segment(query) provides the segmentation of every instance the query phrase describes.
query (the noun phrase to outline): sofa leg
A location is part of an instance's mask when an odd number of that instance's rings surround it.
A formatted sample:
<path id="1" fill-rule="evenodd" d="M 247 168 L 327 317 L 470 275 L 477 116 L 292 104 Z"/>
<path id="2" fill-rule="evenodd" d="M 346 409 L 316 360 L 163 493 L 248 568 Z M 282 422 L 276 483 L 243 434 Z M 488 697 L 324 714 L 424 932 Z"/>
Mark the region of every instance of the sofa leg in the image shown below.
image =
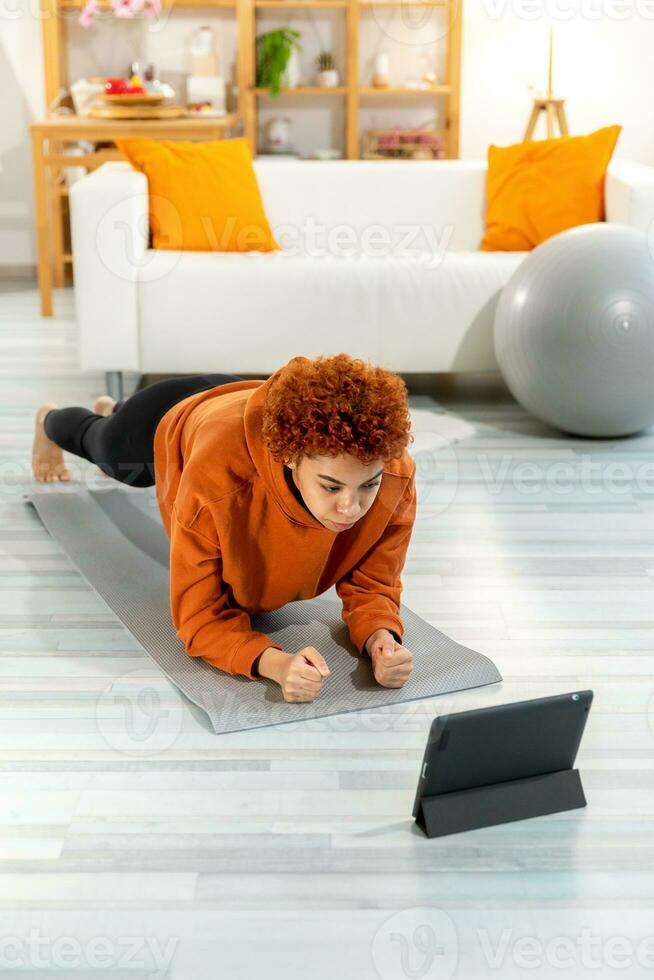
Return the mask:
<path id="1" fill-rule="evenodd" d="M 109 371 L 105 373 L 106 383 L 106 391 L 114 400 L 119 401 L 123 399 L 123 375 L 121 371 Z"/>

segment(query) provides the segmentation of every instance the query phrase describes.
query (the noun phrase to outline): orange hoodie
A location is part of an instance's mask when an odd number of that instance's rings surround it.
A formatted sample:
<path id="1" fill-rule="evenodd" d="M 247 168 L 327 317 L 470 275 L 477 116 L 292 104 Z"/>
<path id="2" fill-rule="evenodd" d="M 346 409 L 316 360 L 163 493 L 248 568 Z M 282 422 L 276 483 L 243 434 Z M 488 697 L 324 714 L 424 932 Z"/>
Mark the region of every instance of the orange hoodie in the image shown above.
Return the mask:
<path id="1" fill-rule="evenodd" d="M 384 465 L 381 484 L 371 509 L 349 531 L 337 532 L 324 527 L 295 496 L 285 476 L 284 464 L 275 461 L 260 438 L 266 395 L 282 367 L 267 380 L 236 381 L 194 394 L 173 405 L 158 423 L 154 441 L 154 463 L 157 499 L 170 544 L 170 602 L 172 621 L 190 656 L 197 656 L 225 672 L 255 679 L 251 664 L 267 647 L 284 648 L 264 634 L 251 629 L 249 613 L 277 610 L 290 601 L 313 598 L 334 586 L 343 604 L 342 616 L 353 644 L 363 654 L 365 641 L 376 629 L 387 628 L 402 638 L 403 624 L 399 614 L 402 570 L 416 514 L 415 462 L 408 452 Z"/>

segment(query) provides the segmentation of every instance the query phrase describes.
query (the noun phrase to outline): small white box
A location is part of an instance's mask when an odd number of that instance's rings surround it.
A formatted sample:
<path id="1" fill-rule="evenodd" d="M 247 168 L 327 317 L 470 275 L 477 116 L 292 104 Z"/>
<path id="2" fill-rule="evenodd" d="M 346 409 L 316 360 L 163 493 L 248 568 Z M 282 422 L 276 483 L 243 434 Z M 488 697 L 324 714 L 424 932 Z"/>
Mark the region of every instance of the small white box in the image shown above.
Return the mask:
<path id="1" fill-rule="evenodd" d="M 199 76 L 189 75 L 186 83 L 187 103 L 209 102 L 215 111 L 225 114 L 225 92 L 226 88 L 224 79 L 218 76 Z"/>

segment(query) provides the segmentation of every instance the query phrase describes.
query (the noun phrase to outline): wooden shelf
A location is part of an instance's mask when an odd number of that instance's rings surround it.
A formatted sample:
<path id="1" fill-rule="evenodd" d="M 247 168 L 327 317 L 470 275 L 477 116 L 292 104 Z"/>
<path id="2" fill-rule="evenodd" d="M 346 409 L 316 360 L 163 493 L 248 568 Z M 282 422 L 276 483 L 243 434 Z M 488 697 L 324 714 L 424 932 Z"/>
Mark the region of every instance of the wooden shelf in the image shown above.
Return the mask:
<path id="1" fill-rule="evenodd" d="M 148 137 L 166 139 L 222 139 L 225 129 L 234 129 L 240 122 L 238 115 L 230 113 L 220 117 L 200 118 L 181 117 L 170 119 L 142 119 L 124 120 L 102 119 L 74 115 L 54 117 L 32 124 L 31 129 L 34 134 L 55 142 L 70 142 L 76 140 L 88 140 L 92 142 L 113 141 L 119 131 L 121 136 Z M 98 161 L 105 162 L 109 159 L 121 159 L 118 150 L 97 150 L 90 154 L 72 155 L 62 155 L 51 150 L 47 155 L 46 164 L 71 167 L 82 166 L 88 168 L 91 156 Z"/>
<path id="2" fill-rule="evenodd" d="M 414 6 L 418 8 L 447 6 L 452 0 L 253 0 L 254 8 L 306 8 L 310 9 L 329 8 L 348 8 L 352 3 L 361 8 L 401 8 Z M 180 0 L 169 0 L 171 4 Z"/>
<path id="3" fill-rule="evenodd" d="M 305 8 L 309 9 L 328 8 L 346 8 L 349 4 L 350 0 L 254 0 L 254 6 L 259 9 L 264 8 Z"/>
<path id="4" fill-rule="evenodd" d="M 353 3 L 362 9 L 369 8 L 397 8 L 414 7 L 418 8 L 441 7 L 447 6 L 452 0 L 253 0 L 254 8 L 306 8 L 310 9 L 329 8 L 347 8 Z M 181 2 L 179 0 L 167 0 L 172 4 Z M 188 0 L 190 4 L 198 0 Z"/>
<path id="5" fill-rule="evenodd" d="M 404 8 L 415 7 L 419 8 L 440 7 L 448 6 L 451 0 L 359 0 L 359 5 L 361 9 L 372 8 Z M 284 3 L 284 0 L 279 1 Z"/>
<path id="6" fill-rule="evenodd" d="M 298 95 L 302 96 L 323 95 L 333 96 L 340 95 L 345 95 L 347 90 L 345 86 L 332 87 L 312 86 L 300 86 L 292 88 L 280 88 L 279 95 L 293 96 Z M 268 88 L 254 88 L 255 95 L 273 97 Z"/>
<path id="7" fill-rule="evenodd" d="M 426 88 L 390 87 L 384 88 L 369 86 L 360 86 L 358 90 L 360 95 L 365 96 L 383 96 L 387 95 L 396 96 L 423 96 L 446 95 L 451 93 L 451 86 L 447 85 L 437 85 Z"/>
<path id="8" fill-rule="evenodd" d="M 178 9 L 205 8 L 209 9 L 214 8 L 220 8 L 235 9 L 237 5 L 237 0 L 162 0 L 162 7 L 167 10 Z M 63 11 L 79 11 L 83 8 L 85 0 L 58 0 L 58 8 Z M 99 0 L 100 7 L 104 10 L 110 9 L 110 4 L 109 0 Z M 145 19 L 140 14 L 134 19 Z"/>

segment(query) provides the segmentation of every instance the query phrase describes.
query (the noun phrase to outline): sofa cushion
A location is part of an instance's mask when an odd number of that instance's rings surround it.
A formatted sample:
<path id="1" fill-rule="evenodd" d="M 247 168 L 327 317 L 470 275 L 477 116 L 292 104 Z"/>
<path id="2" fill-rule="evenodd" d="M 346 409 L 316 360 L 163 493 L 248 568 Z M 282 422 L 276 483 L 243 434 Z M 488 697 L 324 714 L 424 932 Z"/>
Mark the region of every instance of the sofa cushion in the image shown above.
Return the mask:
<path id="1" fill-rule="evenodd" d="M 257 158 L 253 163 L 269 221 L 282 250 L 323 255 L 329 251 L 341 254 L 366 251 L 372 255 L 414 251 L 433 251 L 439 248 L 455 250 L 477 250 L 484 226 L 485 161 L 440 160 L 436 161 L 294 161 Z"/>
<path id="2" fill-rule="evenodd" d="M 532 249 L 546 239 L 568 228 L 604 220 L 604 181 L 607 168 L 622 127 L 614 124 L 587 135 L 524 142 L 507 147 L 489 146 L 486 186 L 486 230 L 479 248 L 484 251 L 500 250 L 513 251 Z"/>
<path id="3" fill-rule="evenodd" d="M 148 181 L 150 225 L 155 249 L 233 252 L 257 250 L 266 252 L 278 249 L 269 227 L 251 160 L 248 142 L 243 138 L 202 142 L 138 139 L 116 139 L 117 146 L 135 168 L 146 174 Z"/>

